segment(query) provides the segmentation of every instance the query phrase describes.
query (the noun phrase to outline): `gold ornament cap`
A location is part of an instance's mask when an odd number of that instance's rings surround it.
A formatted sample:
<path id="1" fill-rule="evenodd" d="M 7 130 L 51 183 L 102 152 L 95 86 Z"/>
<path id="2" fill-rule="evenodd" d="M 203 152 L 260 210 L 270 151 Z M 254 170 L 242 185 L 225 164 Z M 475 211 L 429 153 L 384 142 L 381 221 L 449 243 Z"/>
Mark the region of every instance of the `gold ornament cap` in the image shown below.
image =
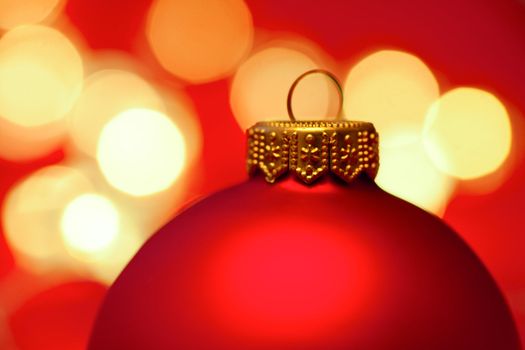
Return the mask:
<path id="1" fill-rule="evenodd" d="M 379 165 L 378 135 L 372 123 L 357 121 L 347 121 L 342 119 L 342 101 L 343 95 L 341 85 L 333 74 L 325 70 L 315 69 L 304 73 L 295 80 L 288 93 L 287 106 L 290 121 L 277 121 L 259 122 L 247 130 L 248 144 L 247 169 L 250 176 L 255 176 L 259 173 L 263 174 L 266 181 L 273 184 L 277 179 L 291 173 L 308 185 L 323 176 L 335 175 L 344 181 L 350 183 L 361 174 L 365 174 L 372 179 L 376 177 Z M 315 73 L 320 73 L 326 75 L 336 84 L 340 100 L 336 121 L 297 121 L 293 112 L 291 104 L 293 93 L 298 83 L 306 76 Z"/>

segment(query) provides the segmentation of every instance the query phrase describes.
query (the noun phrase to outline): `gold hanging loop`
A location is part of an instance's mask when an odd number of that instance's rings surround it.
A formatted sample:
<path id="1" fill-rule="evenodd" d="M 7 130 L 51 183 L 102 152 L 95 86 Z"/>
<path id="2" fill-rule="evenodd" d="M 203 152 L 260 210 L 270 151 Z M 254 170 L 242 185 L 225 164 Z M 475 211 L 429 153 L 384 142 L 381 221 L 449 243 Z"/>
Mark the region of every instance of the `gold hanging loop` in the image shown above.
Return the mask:
<path id="1" fill-rule="evenodd" d="M 330 72 L 326 70 L 322 69 L 312 69 L 302 74 L 294 81 L 289 90 L 287 98 L 287 109 L 289 117 L 292 122 L 296 122 L 296 119 L 292 109 L 292 97 L 295 90 L 299 82 L 304 78 L 309 75 L 314 74 L 322 74 L 326 76 L 332 80 L 336 85 L 339 97 L 339 103 L 338 110 L 336 116 L 336 120 L 342 120 L 343 91 L 341 86 L 336 76 Z"/>

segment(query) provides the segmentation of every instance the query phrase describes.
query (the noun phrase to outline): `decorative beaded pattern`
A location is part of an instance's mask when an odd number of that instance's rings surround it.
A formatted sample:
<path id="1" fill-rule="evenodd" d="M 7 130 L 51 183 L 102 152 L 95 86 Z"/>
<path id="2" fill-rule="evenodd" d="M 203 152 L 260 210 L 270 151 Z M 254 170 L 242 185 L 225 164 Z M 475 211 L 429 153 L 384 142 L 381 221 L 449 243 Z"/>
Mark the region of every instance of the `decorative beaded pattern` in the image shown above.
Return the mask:
<path id="1" fill-rule="evenodd" d="M 248 137 L 248 156 L 247 165 L 249 176 L 254 176 L 258 170 L 262 171 L 267 182 L 272 183 L 289 170 L 304 182 L 309 184 L 324 175 L 330 172 L 336 175 L 346 182 L 350 182 L 360 174 L 364 172 L 371 178 L 375 178 L 379 167 L 378 136 L 372 123 L 349 121 L 341 121 L 327 122 L 323 121 L 289 122 L 274 121 L 257 123 L 247 131 Z"/>

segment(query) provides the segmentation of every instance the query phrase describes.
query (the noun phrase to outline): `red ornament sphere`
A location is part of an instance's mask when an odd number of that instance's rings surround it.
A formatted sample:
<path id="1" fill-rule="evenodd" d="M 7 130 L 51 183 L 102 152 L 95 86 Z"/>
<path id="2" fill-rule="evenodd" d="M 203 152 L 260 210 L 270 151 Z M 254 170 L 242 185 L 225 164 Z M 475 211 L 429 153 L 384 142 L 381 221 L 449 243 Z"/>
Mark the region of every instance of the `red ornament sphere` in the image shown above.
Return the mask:
<path id="1" fill-rule="evenodd" d="M 518 350 L 520 346 L 512 316 L 496 284 L 482 263 L 456 233 L 436 217 L 381 190 L 368 178 L 360 178 L 348 186 L 328 177 L 308 187 L 289 177 L 271 186 L 256 178 L 216 194 L 194 205 L 175 218 L 148 241 L 122 273 L 110 290 L 99 314 L 90 342 L 90 349 L 265 349 L 440 350 Z"/>

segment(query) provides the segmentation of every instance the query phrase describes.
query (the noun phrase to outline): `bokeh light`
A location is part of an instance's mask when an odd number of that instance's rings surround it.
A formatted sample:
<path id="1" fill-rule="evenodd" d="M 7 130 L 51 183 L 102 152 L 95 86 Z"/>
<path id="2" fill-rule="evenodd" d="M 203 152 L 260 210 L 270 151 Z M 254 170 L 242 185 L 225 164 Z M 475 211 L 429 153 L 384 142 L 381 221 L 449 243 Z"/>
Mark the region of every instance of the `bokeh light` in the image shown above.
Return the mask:
<path id="1" fill-rule="evenodd" d="M 0 28 L 6 29 L 10 29 L 19 25 L 39 23 L 47 18 L 52 16 L 57 13 L 64 1 L 60 0 L 0 0 Z"/>
<path id="2" fill-rule="evenodd" d="M 80 172 L 72 168 L 63 166 L 51 166 L 42 169 L 31 175 L 18 184 L 8 193 L 3 210 L 3 219 L 6 237 L 11 247 L 15 250 L 19 262 L 30 269 L 45 270 L 68 262 L 69 258 L 64 252 L 64 246 L 59 233 L 59 225 L 62 211 L 65 205 L 82 193 L 93 191 L 92 183 Z"/>
<path id="3" fill-rule="evenodd" d="M 124 267 L 140 247 L 147 237 L 144 231 L 139 228 L 138 222 L 141 215 L 150 216 L 150 212 L 141 213 L 135 212 L 132 217 L 129 209 L 124 202 L 109 197 L 110 191 L 103 194 L 91 192 L 82 194 L 68 203 L 62 213 L 60 227 L 65 247 L 69 254 L 79 262 L 85 265 L 86 269 L 98 280 L 108 284 L 112 283 Z"/>
<path id="4" fill-rule="evenodd" d="M 91 193 L 87 193 L 79 196 L 71 201 L 66 207 L 63 214 L 61 222 L 61 226 L 63 237 L 67 245 L 76 250 L 81 252 L 92 253 L 105 249 L 114 241 L 119 231 L 119 215 L 117 210 L 111 202 L 111 201 L 100 195 Z"/>
<path id="5" fill-rule="evenodd" d="M 439 215 L 443 214 L 449 199 L 455 189 L 455 183 L 453 179 L 436 168 L 431 159 L 427 156 L 418 131 L 405 130 L 400 132 L 390 134 L 384 142 L 384 146 L 380 150 L 380 165 L 376 183 L 384 190 L 428 211 Z"/>
<path id="6" fill-rule="evenodd" d="M 391 132 L 395 133 L 399 128 L 422 128 L 427 110 L 439 96 L 439 87 L 435 77 L 425 63 L 415 56 L 405 52 L 389 50 L 382 50 L 366 56 L 351 69 L 344 84 L 345 101 L 344 106 L 347 118 L 353 120 L 365 120 L 373 123 L 381 136 L 387 136 Z"/>
<path id="7" fill-rule="evenodd" d="M 247 6 L 242 0 L 156 0 L 151 7 L 147 23 L 147 36 L 151 47 L 160 64 L 167 70 L 177 76 L 194 83 L 201 83 L 221 78 L 230 73 L 246 55 L 251 47 L 253 34 L 253 29 L 251 15 Z"/>
<path id="8" fill-rule="evenodd" d="M 271 120 L 289 120 L 286 105 L 286 101 L 289 89 L 298 76 L 307 71 L 319 67 L 313 59 L 301 52 L 291 48 L 274 46 L 266 48 L 256 53 L 241 65 L 234 78 L 231 88 L 230 103 L 238 124 L 244 130 L 260 121 Z M 325 76 L 313 75 L 306 78 L 298 85 L 292 100 L 294 112 L 298 120 L 315 119 L 329 119 L 328 115 L 334 100 L 338 95 Z"/>
<path id="9" fill-rule="evenodd" d="M 48 27 L 37 25 L 28 25 L 15 28 L 7 32 L 0 40 L 0 115 L 13 123 L 29 127 L 42 125 L 54 122 L 61 119 L 72 107 L 81 90 L 83 75 L 83 68 L 81 59 L 79 54 L 73 45 L 63 34 L 56 30 Z"/>
<path id="10" fill-rule="evenodd" d="M 76 146 L 86 153 L 92 156 L 96 155 L 98 138 L 106 123 L 118 114 L 132 108 L 147 108 L 164 111 L 165 107 L 162 99 L 153 87 L 136 74 L 127 71 L 115 69 L 107 69 L 96 72 L 87 77 L 81 94 L 72 112 L 68 117 L 71 136 Z"/>
<path id="11" fill-rule="evenodd" d="M 512 140 L 512 132 L 509 117 L 506 109 L 499 99 L 487 91 L 475 88 L 460 87 L 449 91 L 433 104 L 428 114 L 424 132 L 424 145 L 430 157 L 441 170 L 460 179 L 474 179 L 492 173 L 505 161 L 510 152 Z"/>
<path id="12" fill-rule="evenodd" d="M 90 271 L 96 279 L 107 284 L 113 283 L 123 269 L 129 262 L 140 248 L 145 241 L 147 237 L 138 230 L 132 223 L 132 221 L 124 222 L 124 224 L 116 238 L 106 249 L 99 251 L 96 255 L 88 257 L 84 256 L 84 260 L 88 265 Z"/>
<path id="13" fill-rule="evenodd" d="M 114 118 L 104 127 L 99 140 L 97 155 L 97 159 L 104 175 L 110 184 L 116 188 L 131 195 L 139 196 L 150 195 L 169 188 L 180 174 L 186 163 L 186 147 L 183 136 L 173 121 L 165 115 L 157 111 L 148 109 L 130 109 L 121 113 Z"/>
<path id="14" fill-rule="evenodd" d="M 14 250 L 20 265 L 39 274 L 60 271 L 89 276 L 107 284 L 112 283 L 122 269 L 143 243 L 147 236 L 130 214 L 124 210 L 104 192 L 98 191 L 99 183 L 91 181 L 91 174 L 69 166 L 58 165 L 46 167 L 34 173 L 18 184 L 9 192 L 2 213 L 7 241 Z"/>

